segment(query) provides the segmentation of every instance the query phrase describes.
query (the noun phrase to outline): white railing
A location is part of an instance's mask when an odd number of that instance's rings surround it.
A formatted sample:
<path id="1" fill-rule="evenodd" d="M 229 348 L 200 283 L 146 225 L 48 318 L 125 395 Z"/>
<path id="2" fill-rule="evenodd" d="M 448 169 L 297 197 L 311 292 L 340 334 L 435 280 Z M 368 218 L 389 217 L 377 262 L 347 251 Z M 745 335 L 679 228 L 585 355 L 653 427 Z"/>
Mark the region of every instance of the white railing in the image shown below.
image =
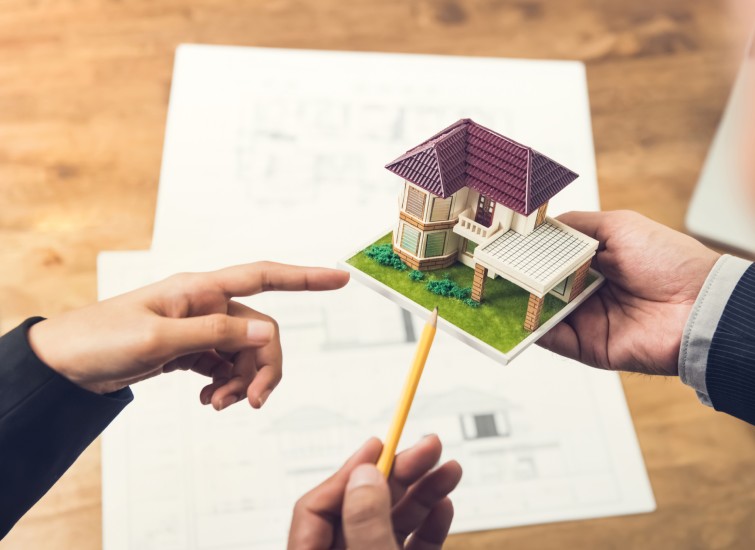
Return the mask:
<path id="1" fill-rule="evenodd" d="M 458 216 L 458 222 L 454 227 L 454 232 L 464 237 L 469 238 L 476 242 L 487 239 L 498 231 L 499 223 L 495 223 L 488 227 L 478 223 L 469 217 L 472 213 L 471 209 L 467 209 Z"/>

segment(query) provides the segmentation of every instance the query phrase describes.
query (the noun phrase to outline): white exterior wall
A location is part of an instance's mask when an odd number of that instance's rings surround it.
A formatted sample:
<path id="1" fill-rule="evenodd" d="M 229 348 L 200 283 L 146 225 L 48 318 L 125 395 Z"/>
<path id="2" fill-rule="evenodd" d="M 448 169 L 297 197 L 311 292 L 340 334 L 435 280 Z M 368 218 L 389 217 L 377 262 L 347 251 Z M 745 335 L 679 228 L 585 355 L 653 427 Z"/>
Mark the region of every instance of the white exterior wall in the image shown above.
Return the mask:
<path id="1" fill-rule="evenodd" d="M 534 232 L 537 215 L 537 210 L 528 216 L 523 215 L 518 213 L 514 213 L 511 228 L 523 235 L 527 235 Z"/>
<path id="2" fill-rule="evenodd" d="M 458 235 L 451 230 L 448 230 L 448 235 L 444 252 L 444 256 L 458 251 L 461 239 Z"/>
<path id="3" fill-rule="evenodd" d="M 503 231 L 507 231 L 511 228 L 513 220 L 514 215 L 514 211 L 507 207 L 499 203 L 496 203 L 493 220 L 493 225 L 498 223 Z"/>
<path id="4" fill-rule="evenodd" d="M 468 197 L 470 193 L 468 188 L 464 187 L 452 195 L 454 198 L 454 202 L 452 206 L 451 214 L 451 218 L 457 218 L 460 213 L 468 207 Z"/>
<path id="5" fill-rule="evenodd" d="M 479 193 L 476 191 L 468 188 L 464 188 L 468 191 L 467 196 L 465 208 L 471 208 L 472 211 L 471 218 L 474 219 L 476 212 L 478 202 L 479 198 Z"/>

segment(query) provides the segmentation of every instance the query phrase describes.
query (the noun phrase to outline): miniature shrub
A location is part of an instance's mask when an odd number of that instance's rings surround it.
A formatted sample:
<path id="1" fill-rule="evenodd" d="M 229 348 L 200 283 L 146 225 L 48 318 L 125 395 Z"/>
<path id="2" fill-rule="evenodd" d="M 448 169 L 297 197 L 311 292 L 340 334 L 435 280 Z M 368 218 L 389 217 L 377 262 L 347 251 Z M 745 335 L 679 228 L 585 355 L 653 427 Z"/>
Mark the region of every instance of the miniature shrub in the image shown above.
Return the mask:
<path id="1" fill-rule="evenodd" d="M 467 287 L 468 288 L 463 288 L 457 285 L 451 292 L 451 295 L 455 298 L 463 301 L 471 297 L 471 288 Z"/>
<path id="2" fill-rule="evenodd" d="M 427 281 L 426 288 L 431 293 L 445 297 L 451 297 L 453 291 L 459 286 L 448 278 L 443 279 Z"/>
<path id="3" fill-rule="evenodd" d="M 425 274 L 422 272 L 418 270 L 412 270 L 409 274 L 409 278 L 413 281 L 420 281 L 424 278 Z"/>
<path id="4" fill-rule="evenodd" d="M 365 251 L 365 255 L 381 265 L 392 267 L 395 269 L 402 271 L 407 269 L 407 267 L 400 258 L 393 250 L 391 244 L 384 244 L 382 245 L 372 245 Z"/>
<path id="5" fill-rule="evenodd" d="M 474 308 L 479 307 L 479 303 L 471 299 L 471 293 L 472 289 L 469 287 L 462 287 L 453 281 L 446 275 L 443 279 L 431 280 L 426 283 L 426 289 L 430 292 L 437 295 L 457 299 L 461 301 L 466 305 Z"/>

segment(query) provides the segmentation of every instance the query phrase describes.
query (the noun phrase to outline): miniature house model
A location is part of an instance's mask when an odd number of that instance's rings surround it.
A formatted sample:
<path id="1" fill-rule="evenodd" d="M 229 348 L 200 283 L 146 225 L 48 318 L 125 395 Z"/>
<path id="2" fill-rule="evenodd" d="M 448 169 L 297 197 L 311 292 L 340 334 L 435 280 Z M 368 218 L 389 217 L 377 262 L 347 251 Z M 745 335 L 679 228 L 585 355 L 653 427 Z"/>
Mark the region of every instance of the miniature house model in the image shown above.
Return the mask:
<path id="1" fill-rule="evenodd" d="M 585 289 L 590 262 L 597 249 L 597 241 L 553 219 L 546 217 L 547 201 L 579 177 L 574 172 L 531 148 L 520 144 L 467 119 L 462 119 L 409 151 L 385 167 L 405 180 L 401 197 L 399 221 L 393 233 L 393 249 L 410 268 L 422 271 L 443 269 L 459 261 L 474 269 L 472 300 L 483 301 L 486 277 L 501 277 L 528 291 L 530 295 L 524 327 L 531 331 L 539 327 L 545 295 L 549 293 L 568 303 Z"/>

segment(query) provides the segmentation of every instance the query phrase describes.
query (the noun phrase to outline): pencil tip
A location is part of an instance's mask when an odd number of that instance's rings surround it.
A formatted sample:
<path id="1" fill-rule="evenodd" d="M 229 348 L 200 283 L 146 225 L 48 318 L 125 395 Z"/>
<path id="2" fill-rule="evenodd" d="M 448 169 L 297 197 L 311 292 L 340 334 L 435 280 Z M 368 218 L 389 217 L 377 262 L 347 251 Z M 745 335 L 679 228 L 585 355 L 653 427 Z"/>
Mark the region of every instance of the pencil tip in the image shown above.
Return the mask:
<path id="1" fill-rule="evenodd" d="M 427 322 L 433 326 L 437 326 L 438 311 L 438 307 L 436 306 L 433 311 L 429 320 Z"/>

